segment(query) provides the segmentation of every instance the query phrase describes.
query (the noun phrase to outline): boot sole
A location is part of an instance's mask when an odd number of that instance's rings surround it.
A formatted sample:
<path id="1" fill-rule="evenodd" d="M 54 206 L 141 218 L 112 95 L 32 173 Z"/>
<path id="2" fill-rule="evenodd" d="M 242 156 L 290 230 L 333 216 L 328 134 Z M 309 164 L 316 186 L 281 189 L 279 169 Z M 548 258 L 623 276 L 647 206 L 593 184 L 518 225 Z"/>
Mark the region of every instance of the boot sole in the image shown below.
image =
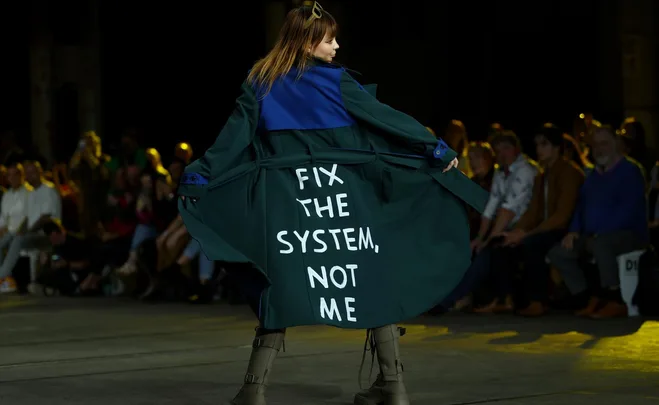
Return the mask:
<path id="1" fill-rule="evenodd" d="M 241 401 L 235 402 L 232 400 L 233 401 L 225 402 L 224 405 L 239 405 L 247 403 L 247 404 L 252 405 L 264 405 L 266 404 L 265 400 L 261 400 L 254 402 L 239 402 Z"/>

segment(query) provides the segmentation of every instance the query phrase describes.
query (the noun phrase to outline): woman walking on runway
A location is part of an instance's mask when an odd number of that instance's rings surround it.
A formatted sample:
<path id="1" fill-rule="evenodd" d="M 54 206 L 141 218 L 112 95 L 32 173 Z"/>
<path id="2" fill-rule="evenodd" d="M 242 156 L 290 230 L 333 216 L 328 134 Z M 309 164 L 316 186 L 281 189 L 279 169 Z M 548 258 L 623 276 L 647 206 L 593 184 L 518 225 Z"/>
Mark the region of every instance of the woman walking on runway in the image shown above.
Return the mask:
<path id="1" fill-rule="evenodd" d="M 379 375 L 371 387 L 355 395 L 355 405 L 403 405 L 410 404 L 402 378 L 403 371 L 398 342 L 402 331 L 395 324 L 418 315 L 440 303 L 456 287 L 470 263 L 468 219 L 464 202 L 482 212 L 488 194 L 457 170 L 456 153 L 414 119 L 376 100 L 374 86 L 362 86 L 342 67 L 332 62 L 338 49 L 336 20 L 316 2 L 312 7 L 300 7 L 289 12 L 277 42 L 268 55 L 254 65 L 242 87 L 236 106 L 213 146 L 202 157 L 187 167 L 179 189 L 179 209 L 191 236 L 198 240 L 209 259 L 237 263 L 231 274 L 243 288 L 259 322 L 243 386 L 230 405 L 264 405 L 265 391 L 275 358 L 282 347 L 286 328 L 301 325 L 329 325 L 342 328 L 367 329 L 367 341 L 378 358 Z"/>

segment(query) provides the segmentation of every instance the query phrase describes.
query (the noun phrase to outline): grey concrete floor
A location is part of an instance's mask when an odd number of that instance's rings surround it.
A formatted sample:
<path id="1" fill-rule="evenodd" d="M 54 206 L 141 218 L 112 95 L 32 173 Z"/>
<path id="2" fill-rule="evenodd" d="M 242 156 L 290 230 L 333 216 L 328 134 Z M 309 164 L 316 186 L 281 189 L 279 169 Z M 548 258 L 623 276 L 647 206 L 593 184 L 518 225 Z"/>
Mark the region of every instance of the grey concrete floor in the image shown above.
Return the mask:
<path id="1" fill-rule="evenodd" d="M 236 393 L 242 380 L 255 323 L 247 308 L 218 303 L 206 306 L 182 304 L 145 304 L 125 299 L 89 298 L 59 298 L 0 296 L 0 405 L 111 405 L 189 405 L 222 404 Z M 442 317 L 422 317 L 405 323 L 408 332 L 401 342 L 406 381 L 413 405 L 483 404 L 520 405 L 569 404 L 625 405 L 659 403 L 659 323 L 651 320 L 635 319 L 592 321 L 557 315 L 536 319 L 524 319 L 510 316 L 450 315 Z M 358 385 L 358 374 L 365 334 L 361 331 L 349 331 L 326 327 L 304 327 L 289 330 L 285 352 L 277 360 L 268 393 L 268 404 L 350 404 Z M 366 380 L 370 363 L 370 354 L 362 377 Z"/>

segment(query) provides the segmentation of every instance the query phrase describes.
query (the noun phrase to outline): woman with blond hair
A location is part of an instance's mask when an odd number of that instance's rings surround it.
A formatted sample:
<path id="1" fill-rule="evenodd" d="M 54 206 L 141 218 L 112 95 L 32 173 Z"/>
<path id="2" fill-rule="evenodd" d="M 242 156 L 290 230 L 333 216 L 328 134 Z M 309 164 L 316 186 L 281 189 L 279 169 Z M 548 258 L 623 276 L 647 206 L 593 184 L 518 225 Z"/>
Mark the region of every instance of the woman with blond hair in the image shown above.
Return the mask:
<path id="1" fill-rule="evenodd" d="M 179 189 L 179 210 L 192 237 L 198 240 L 204 253 L 212 260 L 241 263 L 232 273 L 242 287 L 259 322 L 243 386 L 231 404 L 262 405 L 273 363 L 284 342 L 285 328 L 302 325 L 329 325 L 341 328 L 367 329 L 367 339 L 378 359 L 380 372 L 373 386 L 355 395 L 354 404 L 408 405 L 398 341 L 403 331 L 394 324 L 419 315 L 440 302 L 457 284 L 470 263 L 469 230 L 464 201 L 482 211 L 488 194 L 456 169 L 456 153 L 414 119 L 376 100 L 373 87 L 362 86 L 341 66 L 333 62 L 338 49 L 336 20 L 316 2 L 312 7 L 299 7 L 289 12 L 273 49 L 251 69 L 234 111 L 212 147 L 200 158 L 187 167 Z"/>
<path id="2" fill-rule="evenodd" d="M 452 119 L 448 125 L 445 134 L 444 139 L 450 148 L 456 151 L 458 155 L 458 169 L 467 175 L 471 177 L 468 151 L 469 141 L 467 135 L 466 128 L 462 121 Z"/>

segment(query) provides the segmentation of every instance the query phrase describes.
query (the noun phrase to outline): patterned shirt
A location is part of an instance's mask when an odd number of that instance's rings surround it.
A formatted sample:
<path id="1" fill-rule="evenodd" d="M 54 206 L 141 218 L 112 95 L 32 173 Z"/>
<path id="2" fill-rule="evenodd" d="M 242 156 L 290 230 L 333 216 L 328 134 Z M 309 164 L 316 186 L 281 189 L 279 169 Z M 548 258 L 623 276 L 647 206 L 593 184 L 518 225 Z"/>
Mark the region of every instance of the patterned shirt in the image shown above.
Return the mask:
<path id="1" fill-rule="evenodd" d="M 531 199 L 533 190 L 534 180 L 538 172 L 537 167 L 525 156 L 520 154 L 513 164 L 510 166 L 507 174 L 499 167 L 494 174 L 490 197 L 483 212 L 483 216 L 491 220 L 494 218 L 499 208 L 506 209 L 513 212 L 515 216 L 510 225 L 512 225 L 518 221 L 527 209 Z"/>

